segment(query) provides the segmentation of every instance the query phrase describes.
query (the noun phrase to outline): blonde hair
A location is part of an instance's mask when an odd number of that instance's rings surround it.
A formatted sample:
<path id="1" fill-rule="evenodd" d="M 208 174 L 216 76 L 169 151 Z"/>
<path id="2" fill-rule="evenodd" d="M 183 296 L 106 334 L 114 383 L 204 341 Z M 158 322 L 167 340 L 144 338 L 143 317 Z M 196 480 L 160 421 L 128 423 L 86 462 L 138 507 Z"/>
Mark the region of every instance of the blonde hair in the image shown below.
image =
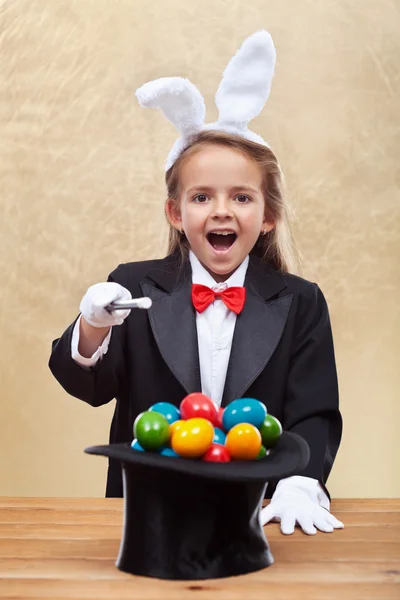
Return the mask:
<path id="1" fill-rule="evenodd" d="M 240 136 L 217 131 L 204 131 L 193 137 L 190 144 L 182 153 L 175 163 L 166 173 L 165 178 L 169 200 L 177 203 L 180 195 L 180 171 L 185 161 L 194 154 L 209 145 L 218 145 L 228 147 L 240 152 L 256 162 L 263 172 L 262 187 L 265 202 L 266 216 L 275 223 L 275 227 L 265 235 L 260 235 L 251 253 L 260 257 L 266 262 L 282 272 L 297 272 L 299 265 L 299 256 L 290 227 L 290 208 L 283 192 L 283 175 L 277 159 L 272 150 L 260 144 L 246 140 Z M 169 233 L 168 254 L 180 252 L 182 257 L 188 256 L 189 244 L 184 234 L 180 232 L 170 224 Z"/>

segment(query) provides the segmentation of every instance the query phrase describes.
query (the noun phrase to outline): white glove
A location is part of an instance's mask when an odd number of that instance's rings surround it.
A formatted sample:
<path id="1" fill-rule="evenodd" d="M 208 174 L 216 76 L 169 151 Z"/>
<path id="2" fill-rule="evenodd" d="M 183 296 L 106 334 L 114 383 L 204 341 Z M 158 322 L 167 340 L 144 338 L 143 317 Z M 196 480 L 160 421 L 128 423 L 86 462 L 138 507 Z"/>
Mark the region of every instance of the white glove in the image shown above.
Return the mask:
<path id="1" fill-rule="evenodd" d="M 319 503 L 326 498 L 317 480 L 299 476 L 294 476 L 281 481 L 278 485 L 269 505 L 261 510 L 260 519 L 262 526 L 271 521 L 280 521 L 282 533 L 287 535 L 293 533 L 297 523 L 307 535 L 315 535 L 318 529 L 324 532 L 331 532 L 335 529 L 344 527 L 343 523 L 339 521 L 325 508 Z"/>
<path id="2" fill-rule="evenodd" d="M 132 297 L 130 291 L 119 284 L 114 282 L 105 282 L 103 283 L 98 283 L 88 288 L 87 292 L 82 299 L 80 306 L 80 311 L 87 322 L 94 327 L 100 328 L 117 325 L 121 325 L 126 317 L 130 314 L 130 309 L 124 310 L 118 310 L 110 312 L 105 309 L 110 303 L 116 300 L 130 300 Z"/>

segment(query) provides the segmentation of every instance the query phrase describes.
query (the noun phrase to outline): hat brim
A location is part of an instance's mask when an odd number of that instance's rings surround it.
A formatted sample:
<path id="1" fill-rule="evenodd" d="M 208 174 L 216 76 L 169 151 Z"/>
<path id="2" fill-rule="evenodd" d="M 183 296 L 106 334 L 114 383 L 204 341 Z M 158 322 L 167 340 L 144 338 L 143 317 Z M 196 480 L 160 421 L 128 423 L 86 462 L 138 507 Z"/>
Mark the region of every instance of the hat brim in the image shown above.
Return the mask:
<path id="1" fill-rule="evenodd" d="M 153 468 L 164 469 L 185 474 L 189 474 L 204 478 L 231 481 L 267 481 L 287 477 L 299 472 L 307 466 L 309 459 L 309 447 L 305 440 L 295 433 L 283 432 L 276 446 L 271 450 L 269 455 L 262 459 L 250 461 L 233 461 L 226 463 L 218 463 L 199 460 L 164 456 L 157 453 L 136 451 L 132 449 L 129 443 L 92 446 L 85 449 L 88 454 L 105 456 L 123 463 L 147 466 L 149 469 Z"/>

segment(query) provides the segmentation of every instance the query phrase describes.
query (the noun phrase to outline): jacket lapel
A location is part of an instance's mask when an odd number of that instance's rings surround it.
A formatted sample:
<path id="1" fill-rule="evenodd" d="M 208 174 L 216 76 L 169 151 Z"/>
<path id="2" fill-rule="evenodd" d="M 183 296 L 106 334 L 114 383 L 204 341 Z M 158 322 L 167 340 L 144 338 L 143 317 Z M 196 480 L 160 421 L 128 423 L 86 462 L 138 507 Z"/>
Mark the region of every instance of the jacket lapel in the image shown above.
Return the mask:
<path id="1" fill-rule="evenodd" d="M 274 270 L 262 265 L 260 259 L 251 257 L 245 281 L 246 291 L 246 301 L 242 312 L 237 318 L 222 402 L 223 407 L 234 399 L 242 397 L 246 391 L 266 366 L 271 358 L 281 338 L 288 316 L 292 300 L 292 294 L 279 298 L 273 298 L 285 288 L 286 284 L 281 274 Z"/>
<path id="2" fill-rule="evenodd" d="M 144 295 L 152 298 L 152 306 L 148 312 L 152 331 L 161 355 L 171 371 L 187 392 L 201 391 L 201 384 L 195 312 L 191 300 L 191 273 L 189 261 L 185 261 L 181 267 L 176 258 L 169 257 L 160 262 L 160 266 L 149 271 L 145 280 L 140 283 Z"/>

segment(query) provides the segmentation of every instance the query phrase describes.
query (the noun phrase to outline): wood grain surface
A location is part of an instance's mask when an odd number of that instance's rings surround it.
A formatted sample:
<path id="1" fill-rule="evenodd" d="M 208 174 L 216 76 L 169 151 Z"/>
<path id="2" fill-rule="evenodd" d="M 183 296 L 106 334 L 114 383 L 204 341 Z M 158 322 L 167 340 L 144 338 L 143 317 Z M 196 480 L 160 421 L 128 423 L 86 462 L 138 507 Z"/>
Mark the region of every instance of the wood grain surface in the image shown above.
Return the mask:
<path id="1" fill-rule="evenodd" d="M 357 599 L 400 599 L 400 500 L 375 499 L 371 500 L 359 499 L 336 500 L 332 502 L 332 512 L 345 523 L 345 529 L 329 534 L 318 533 L 314 536 L 307 536 L 297 529 L 292 536 L 282 536 L 278 524 L 270 524 L 265 529 L 276 563 L 269 568 L 249 575 L 217 580 L 178 582 L 131 576 L 118 570 L 114 564 L 119 548 L 122 520 L 122 499 L 65 498 L 0 498 L 0 599 L 88 599 L 175 600 L 195 598 L 201 600 L 322 599 L 332 600 Z"/>

